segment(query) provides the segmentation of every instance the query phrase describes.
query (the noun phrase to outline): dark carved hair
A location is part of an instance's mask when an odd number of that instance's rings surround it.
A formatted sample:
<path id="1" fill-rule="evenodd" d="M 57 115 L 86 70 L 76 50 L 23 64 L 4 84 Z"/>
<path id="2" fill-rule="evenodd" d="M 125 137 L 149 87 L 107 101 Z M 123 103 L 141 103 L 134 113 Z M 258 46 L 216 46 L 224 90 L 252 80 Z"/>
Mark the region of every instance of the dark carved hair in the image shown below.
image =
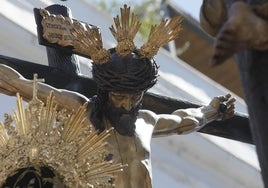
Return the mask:
<path id="1" fill-rule="evenodd" d="M 93 71 L 92 69 L 93 78 L 96 82 L 98 86 L 101 90 L 108 91 L 144 91 L 150 88 L 156 83 L 157 79 L 158 72 L 158 68 L 154 60 L 146 58 L 141 58 L 138 50 L 133 51 L 132 53 L 124 57 L 117 54 L 114 49 L 110 49 L 111 54 L 110 59 L 108 63 L 99 65 L 93 63 Z"/>
<path id="2" fill-rule="evenodd" d="M 138 50 L 135 50 L 130 54 L 124 57 L 117 54 L 114 48 L 109 50 L 111 54 L 109 63 L 99 65 L 93 64 L 93 71 L 92 69 L 93 79 L 96 81 L 98 89 L 97 94 L 98 95 L 91 98 L 92 107 L 91 116 L 91 120 L 95 127 L 100 131 L 104 131 L 104 125 L 102 121 L 103 113 L 103 107 L 108 99 L 108 91 L 119 91 L 134 92 L 145 91 L 152 87 L 157 81 L 158 71 L 158 67 L 153 59 L 141 58 Z"/>
<path id="3" fill-rule="evenodd" d="M 90 119 L 92 123 L 97 130 L 101 132 L 105 130 L 105 126 L 102 120 L 103 114 L 103 109 L 105 105 L 105 102 L 108 100 L 108 96 L 107 92 L 103 91 L 102 92 L 99 88 L 96 96 L 94 96 L 90 99 L 91 107 Z"/>

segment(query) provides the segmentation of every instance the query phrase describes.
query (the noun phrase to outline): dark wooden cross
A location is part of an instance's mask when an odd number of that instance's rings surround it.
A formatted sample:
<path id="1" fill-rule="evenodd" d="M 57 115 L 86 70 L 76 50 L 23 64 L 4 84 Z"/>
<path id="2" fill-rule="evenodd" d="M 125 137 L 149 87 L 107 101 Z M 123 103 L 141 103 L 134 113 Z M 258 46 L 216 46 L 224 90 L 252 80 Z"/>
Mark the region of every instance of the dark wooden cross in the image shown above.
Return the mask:
<path id="1" fill-rule="evenodd" d="M 35 16 L 38 32 L 39 43 L 46 46 L 49 66 L 46 66 L 34 63 L 0 55 L 0 63 L 5 64 L 13 68 L 22 74 L 25 78 L 32 79 L 34 73 L 37 73 L 40 78 L 44 78 L 46 83 L 54 87 L 61 89 L 66 89 L 78 92 L 90 98 L 96 94 L 97 86 L 93 79 L 88 77 L 79 75 L 80 69 L 79 71 L 78 61 L 71 48 L 61 46 L 56 44 L 50 43 L 43 38 L 43 31 L 41 23 L 42 17 L 38 9 L 34 9 Z M 251 144 L 253 144 L 248 117 L 237 112 L 236 112 L 234 117 L 230 119 L 222 121 L 215 121 L 210 123 L 200 130 L 199 132 L 235 140 Z M 202 106 L 199 104 L 191 103 L 191 102 L 183 100 L 166 97 L 147 92 L 144 97 L 143 108 L 153 111 L 156 113 L 164 113 L 168 114 L 178 109 L 197 107 Z M 70 9 L 61 5 L 51 5 L 45 9 L 54 14 L 59 14 L 66 17 L 70 16 Z"/>

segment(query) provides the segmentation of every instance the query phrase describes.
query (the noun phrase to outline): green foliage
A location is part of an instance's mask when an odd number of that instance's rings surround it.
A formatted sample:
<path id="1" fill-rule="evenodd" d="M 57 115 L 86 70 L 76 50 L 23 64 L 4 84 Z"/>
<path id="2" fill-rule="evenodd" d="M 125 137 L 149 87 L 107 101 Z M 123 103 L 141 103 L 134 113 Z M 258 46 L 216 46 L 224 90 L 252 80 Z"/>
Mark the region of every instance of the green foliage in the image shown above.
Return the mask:
<path id="1" fill-rule="evenodd" d="M 144 36 L 148 36 L 150 30 L 150 26 L 159 23 L 163 17 L 163 15 L 161 9 L 160 3 L 156 3 L 159 1 L 155 0 L 147 0 L 149 1 L 144 1 L 144 2 L 137 5 L 138 6 L 133 7 L 133 11 L 137 14 L 140 21 L 142 21 L 142 25 L 140 31 L 140 33 Z M 144 8 L 145 7 L 147 8 Z"/>
<path id="2" fill-rule="evenodd" d="M 120 14 L 120 8 L 125 4 L 126 4 L 131 7 L 131 12 L 133 12 L 137 14 L 138 18 L 142 23 L 142 25 L 139 31 L 140 33 L 143 37 L 147 37 L 149 35 L 150 27 L 151 25 L 156 24 L 160 22 L 163 16 L 161 9 L 160 1 L 158 0 L 135 1 L 131 1 L 107 0 L 95 0 L 95 1 L 101 8 L 103 10 L 109 13 L 113 17 Z"/>

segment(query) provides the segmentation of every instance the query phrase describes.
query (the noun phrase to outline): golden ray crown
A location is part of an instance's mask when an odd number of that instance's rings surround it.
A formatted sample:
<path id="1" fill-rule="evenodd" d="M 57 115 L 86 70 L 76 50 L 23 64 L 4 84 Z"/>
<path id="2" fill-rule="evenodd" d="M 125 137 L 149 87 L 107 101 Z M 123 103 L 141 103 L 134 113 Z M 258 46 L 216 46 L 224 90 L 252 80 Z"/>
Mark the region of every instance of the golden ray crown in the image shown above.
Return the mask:
<path id="1" fill-rule="evenodd" d="M 141 25 L 141 24 L 137 19 L 137 15 L 133 14 L 132 12 L 131 19 L 130 21 L 130 7 L 127 7 L 127 5 L 124 5 L 124 8 L 121 8 L 121 19 L 120 19 L 118 14 L 114 19 L 115 28 L 113 25 L 109 28 L 114 37 L 117 41 L 118 43 L 116 47 L 116 52 L 122 56 L 125 56 L 129 54 L 135 49 L 135 45 L 133 41 L 135 36 L 139 29 Z"/>
<path id="2" fill-rule="evenodd" d="M 57 43 L 63 46 L 71 45 L 74 49 L 74 52 L 90 57 L 95 64 L 101 64 L 109 62 L 110 55 L 109 51 L 103 48 L 101 33 L 97 27 L 79 22 L 75 20 L 57 15 L 50 15 L 45 9 L 40 9 L 40 13 L 43 17 L 42 23 L 44 32 L 43 37 L 51 43 Z M 114 19 L 114 24 L 110 28 L 111 33 L 117 41 L 116 52 L 121 56 L 125 56 L 131 53 L 136 48 L 133 40 L 141 25 L 137 18 L 137 15 L 133 13 L 130 16 L 130 7 L 126 5 L 121 9 L 121 18 L 118 14 Z M 164 20 L 158 25 L 151 26 L 151 28 L 148 40 L 140 49 L 141 56 L 145 58 L 151 58 L 158 53 L 159 48 L 171 41 L 177 38 L 182 28 L 181 29 L 182 16 L 178 16 L 173 18 Z M 62 29 L 55 30 L 55 27 L 49 28 L 47 26 L 54 25 Z M 66 37 L 66 40 L 61 39 Z M 68 39 L 72 38 L 72 40 Z"/>
<path id="3" fill-rule="evenodd" d="M 46 166 L 51 168 L 57 173 L 64 184 L 68 187 L 114 187 L 110 181 L 116 173 L 121 172 L 124 167 L 120 164 L 115 164 L 105 161 L 104 159 L 108 152 L 105 148 L 105 141 L 110 133 L 110 129 L 98 134 L 95 130 L 93 126 L 85 120 L 84 114 L 86 110 L 86 105 L 81 106 L 76 112 L 69 114 L 63 109 L 58 112 L 53 92 L 50 93 L 45 104 L 37 98 L 36 79 L 35 79 L 33 88 L 34 94 L 32 99 L 24 109 L 22 99 L 17 93 L 17 109 L 12 116 L 6 114 L 4 123 L 0 122 L 0 185 L 2 185 L 9 176 L 17 170 L 21 168 Z"/>
<path id="4" fill-rule="evenodd" d="M 103 44 L 101 34 L 98 27 L 86 25 L 84 27 L 80 22 L 76 22 L 73 29 L 72 33 L 75 39 L 74 44 L 75 51 L 85 54 L 89 56 L 90 56 L 94 63 L 98 64 L 102 64 L 108 62 L 109 60 L 110 54 L 107 50 L 103 48 Z"/>
<path id="5" fill-rule="evenodd" d="M 140 53 L 142 57 L 152 58 L 153 56 L 157 54 L 160 47 L 177 38 L 182 28 L 181 27 L 182 17 L 178 16 L 168 20 L 169 19 L 162 20 L 162 21 L 159 25 L 155 25 L 151 26 L 150 32 L 149 35 L 148 40 L 140 49 Z"/>

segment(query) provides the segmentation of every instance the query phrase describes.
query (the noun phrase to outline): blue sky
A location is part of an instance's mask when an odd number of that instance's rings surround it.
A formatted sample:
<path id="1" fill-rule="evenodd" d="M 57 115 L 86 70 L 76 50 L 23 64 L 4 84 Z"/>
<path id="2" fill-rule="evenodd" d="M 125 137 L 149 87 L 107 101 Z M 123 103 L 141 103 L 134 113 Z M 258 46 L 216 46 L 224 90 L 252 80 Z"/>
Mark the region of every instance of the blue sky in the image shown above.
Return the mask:
<path id="1" fill-rule="evenodd" d="M 168 0 L 171 2 L 175 4 L 186 12 L 190 14 L 197 20 L 199 20 L 199 10 L 202 3 L 202 0 Z M 126 4 L 130 5 L 132 4 L 132 1 L 130 0 L 117 0 L 117 2 L 128 3 Z M 135 0 L 137 1 L 133 1 L 133 2 L 138 3 L 143 1 L 141 0 Z M 112 2 L 109 0 L 103 0 L 106 2 Z M 99 2 L 102 0 L 95 0 L 95 2 Z M 162 0 L 158 0 L 160 1 Z"/>
<path id="2" fill-rule="evenodd" d="M 202 3 L 202 0 L 172 0 L 170 1 L 174 3 L 175 4 L 176 4 L 186 12 L 187 12 L 193 16 L 196 20 L 199 20 L 199 13 L 200 7 Z"/>

